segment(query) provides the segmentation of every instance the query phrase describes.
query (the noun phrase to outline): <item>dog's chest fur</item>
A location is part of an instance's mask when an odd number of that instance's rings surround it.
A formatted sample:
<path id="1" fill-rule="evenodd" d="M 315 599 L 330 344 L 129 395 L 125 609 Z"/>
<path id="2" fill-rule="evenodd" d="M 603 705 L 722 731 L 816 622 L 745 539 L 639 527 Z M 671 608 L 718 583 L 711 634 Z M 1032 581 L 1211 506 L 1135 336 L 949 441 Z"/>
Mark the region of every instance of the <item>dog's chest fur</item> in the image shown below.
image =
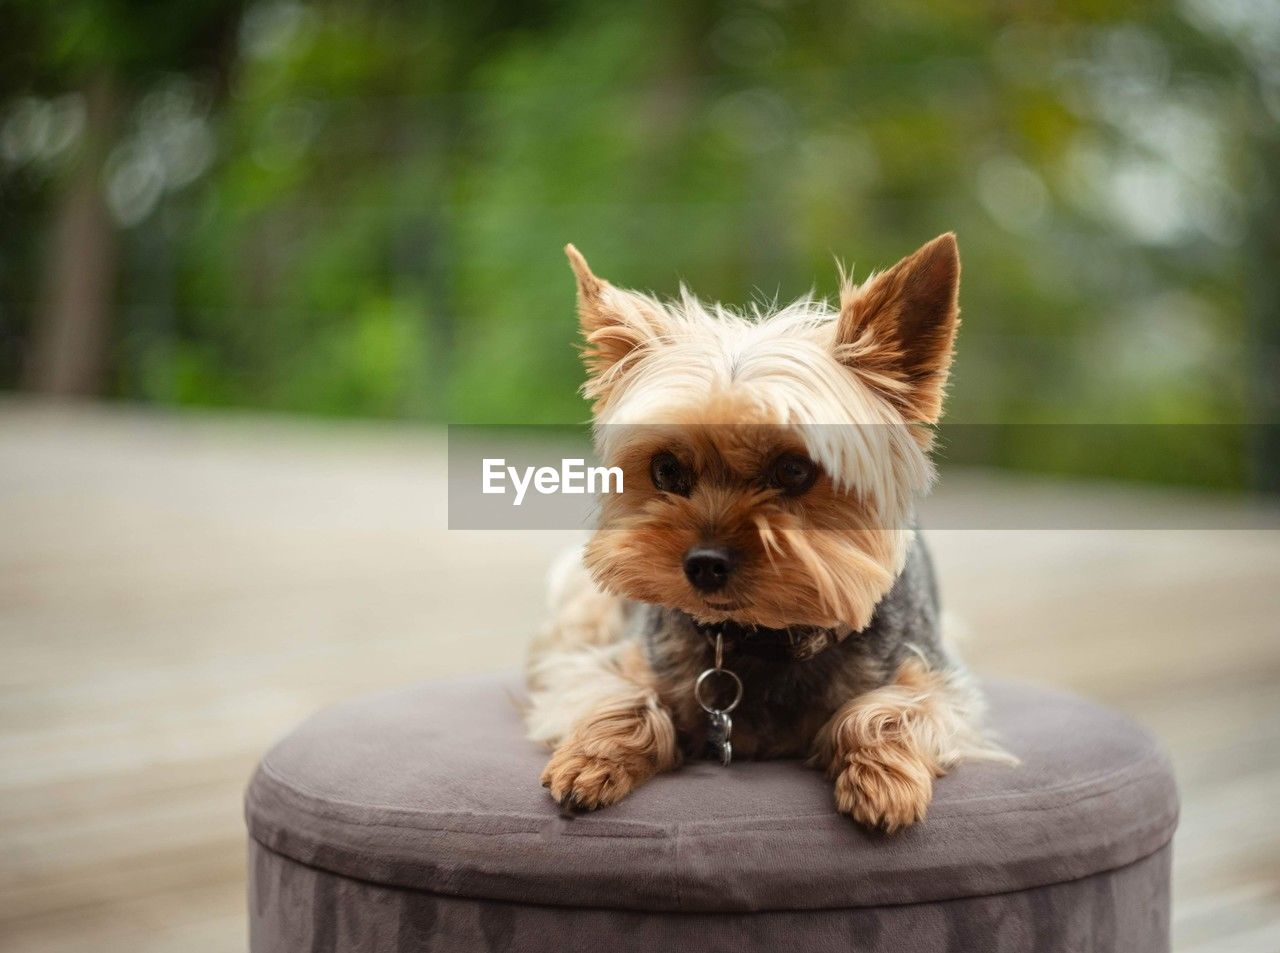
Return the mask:
<path id="1" fill-rule="evenodd" d="M 723 664 L 742 679 L 744 690 L 741 704 L 732 712 L 734 757 L 753 758 L 799 757 L 807 755 L 817 731 L 843 705 L 859 695 L 888 683 L 913 649 L 920 651 L 929 663 L 940 668 L 947 663 L 938 632 L 938 600 L 931 563 L 918 533 L 902 573 L 877 608 L 870 624 L 809 659 L 771 658 L 727 646 Z M 670 709 L 685 755 L 698 758 L 705 749 L 708 718 L 692 694 L 697 676 L 714 665 L 714 649 L 706 630 L 698 627 L 684 614 L 656 606 L 632 603 L 629 608 L 631 634 L 642 641 L 657 678 L 660 699 Z"/>

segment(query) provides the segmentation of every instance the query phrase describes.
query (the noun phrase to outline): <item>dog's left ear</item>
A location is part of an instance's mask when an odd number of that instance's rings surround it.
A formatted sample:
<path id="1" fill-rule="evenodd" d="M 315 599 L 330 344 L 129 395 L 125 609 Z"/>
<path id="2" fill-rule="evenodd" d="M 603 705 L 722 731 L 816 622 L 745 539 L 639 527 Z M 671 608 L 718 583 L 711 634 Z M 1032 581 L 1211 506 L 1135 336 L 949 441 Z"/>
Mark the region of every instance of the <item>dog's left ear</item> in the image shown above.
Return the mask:
<path id="1" fill-rule="evenodd" d="M 841 291 L 841 308 L 836 331 L 836 358 L 900 407 L 909 422 L 934 423 L 939 419 L 959 320 L 958 293 L 960 266 L 955 234 L 946 232 L 887 270 L 872 276 L 861 287 L 846 283 Z"/>

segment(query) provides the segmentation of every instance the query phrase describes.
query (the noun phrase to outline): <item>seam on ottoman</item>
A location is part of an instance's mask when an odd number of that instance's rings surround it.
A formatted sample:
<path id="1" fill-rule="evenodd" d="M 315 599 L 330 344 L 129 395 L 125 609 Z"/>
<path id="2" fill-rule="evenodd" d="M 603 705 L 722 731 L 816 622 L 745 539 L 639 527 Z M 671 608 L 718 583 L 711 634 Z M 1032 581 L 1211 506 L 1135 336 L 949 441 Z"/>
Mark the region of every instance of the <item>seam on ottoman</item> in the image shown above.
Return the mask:
<path id="1" fill-rule="evenodd" d="M 251 833 L 250 837 L 260 848 L 290 863 L 299 865 L 322 875 L 332 876 L 384 889 L 424 894 L 438 897 L 571 911 L 586 909 L 610 912 L 643 913 L 673 916 L 701 915 L 706 916 L 746 917 L 763 914 L 785 913 L 796 914 L 834 912 L 849 910 L 922 906 L 977 899 L 1009 896 L 1049 887 L 1066 885 L 1118 872 L 1145 862 L 1172 847 L 1172 836 L 1159 846 L 1136 859 L 1078 876 L 994 892 L 975 892 L 929 900 L 889 901 L 877 903 L 853 903 L 842 906 L 790 907 L 770 907 L 753 910 L 705 910 L 667 909 L 647 907 L 625 907 L 589 904 L 561 904 L 461 894 L 451 894 L 425 888 L 388 883 L 331 869 L 294 858 L 272 848 Z"/>
<path id="2" fill-rule="evenodd" d="M 282 777 L 264 763 L 260 766 L 271 782 L 291 793 L 311 801 L 319 802 L 320 808 L 298 803 L 294 805 L 316 817 L 332 819 L 337 823 L 360 827 L 387 827 L 395 829 L 408 829 L 431 833 L 476 834 L 486 836 L 506 836 L 516 833 L 541 834 L 547 823 L 556 821 L 559 815 L 518 814 L 514 813 L 490 814 L 476 813 L 468 816 L 479 818 L 492 817 L 531 822 L 527 829 L 515 831 L 483 831 L 457 826 L 396 823 L 392 818 L 373 820 L 344 817 L 324 810 L 322 806 L 331 804 L 367 810 L 385 811 L 395 815 L 412 817 L 429 816 L 426 812 L 415 812 L 410 809 L 390 806 L 364 804 L 325 797 L 300 787 Z M 667 836 L 668 828 L 633 821 L 637 827 L 647 826 L 654 833 L 598 832 L 586 831 L 572 835 L 580 837 L 659 840 Z M 463 812 L 454 811 L 450 816 L 462 816 Z"/>
<path id="3" fill-rule="evenodd" d="M 1029 792 L 1028 799 L 1043 794 L 1061 794 L 1080 792 L 1073 798 L 1048 804 L 1015 806 L 995 811 L 952 812 L 947 810 L 951 805 L 980 804 L 988 801 L 1011 800 L 1020 796 L 1015 794 L 960 799 L 939 805 L 944 810 L 934 817 L 995 817 L 1019 813 L 1036 813 L 1111 793 L 1143 781 L 1164 776 L 1164 772 L 1152 769 L 1168 765 L 1160 755 L 1153 755 L 1140 761 L 1077 783 Z M 259 768 L 273 783 L 293 794 L 320 804 L 380 811 L 406 817 L 430 817 L 429 813 L 396 806 L 353 802 L 324 795 L 286 778 L 264 758 Z M 583 831 L 572 836 L 627 839 L 639 838 L 656 839 L 673 835 L 682 828 L 688 829 L 688 822 L 680 822 L 672 826 L 642 821 L 614 821 L 637 829 L 635 833 L 614 830 L 606 832 Z M 705 830 L 706 835 L 731 833 L 751 829 L 748 822 L 757 821 L 776 828 L 780 824 L 831 816 L 828 811 L 780 816 L 764 814 L 739 815 L 730 821 L 738 826 L 725 830 Z M 389 819 L 372 821 L 335 816 L 338 821 L 360 827 L 377 826 L 448 833 L 486 833 L 459 827 L 394 822 Z M 535 814 L 497 812 L 489 814 L 475 813 L 474 818 L 493 817 L 524 821 L 540 825 L 527 831 L 535 834 L 554 817 Z M 1126 775 L 1125 781 L 1103 788 L 1095 786 Z M 320 808 L 303 808 L 317 816 L 334 816 Z M 455 817 L 463 812 L 450 812 Z"/>
<path id="4" fill-rule="evenodd" d="M 886 901 L 882 903 L 849 904 L 849 906 L 876 906 L 936 902 L 947 899 L 960 899 L 973 896 L 989 896 L 1001 893 L 1011 893 L 1061 883 L 1065 883 L 1124 867 L 1137 862 L 1171 844 L 1176 829 L 1179 812 L 1176 806 L 1170 819 L 1170 833 L 1153 849 L 1138 858 L 1077 876 L 1056 880 L 1037 881 L 1009 890 L 998 891 L 994 894 L 983 892 L 966 893 L 955 896 L 925 901 Z M 685 873 L 679 862 L 682 845 L 686 836 L 699 840 L 710 839 L 743 832 L 743 830 L 691 832 L 682 825 L 677 825 L 673 838 L 673 890 L 676 904 L 683 908 L 685 888 Z M 424 828 L 378 821 L 352 821 L 351 825 L 365 828 L 384 827 L 394 829 L 407 827 L 428 834 L 463 834 L 468 836 L 525 838 L 542 836 L 543 830 L 491 831 L 476 831 L 442 828 Z M 354 876 L 346 872 L 301 860 L 270 845 L 263 838 L 268 834 L 260 828 L 288 833 L 288 829 L 281 825 L 249 818 L 249 835 L 263 847 L 278 855 L 320 870 L 325 870 L 345 876 Z M 349 857 L 359 859 L 374 865 L 385 862 L 386 858 L 350 847 L 341 847 L 340 851 Z M 423 887 L 409 887 L 402 884 L 387 884 L 381 881 L 370 880 L 367 882 L 440 893 L 445 896 L 464 896 L 476 899 L 492 899 L 466 893 L 450 894 Z M 579 836 L 601 839 L 627 839 L 626 835 L 621 836 L 586 833 Z M 1035 813 L 1049 808 L 1013 809 L 1000 814 Z M 664 839 L 644 837 L 644 840 Z M 633 909 L 651 909 L 644 906 Z"/>
<path id="5" fill-rule="evenodd" d="M 347 872 L 351 860 L 358 864 L 362 862 L 375 866 L 387 864 L 387 859 L 349 846 L 337 847 L 339 867 L 326 866 L 301 860 L 292 854 L 271 846 L 265 838 L 279 833 L 287 837 L 291 834 L 289 826 L 249 816 L 250 836 L 265 849 L 295 862 L 344 876 L 355 876 Z M 338 817 L 335 823 L 364 828 L 412 829 L 425 834 L 442 834 L 457 833 L 467 835 L 481 834 L 485 837 L 507 837 L 524 839 L 545 835 L 545 826 L 534 829 L 499 831 L 478 831 L 455 828 L 431 827 L 409 824 L 396 824 L 394 818 L 374 821 L 350 821 Z M 674 903 L 678 909 L 684 909 L 687 873 L 680 867 L 679 860 L 686 838 L 708 840 L 728 834 L 741 832 L 741 827 L 734 831 L 691 831 L 685 824 L 677 824 L 671 832 L 670 838 L 674 848 L 673 881 Z M 1135 863 L 1170 844 L 1176 824 L 1178 814 L 1176 802 L 1171 816 L 1167 821 L 1161 820 L 1160 828 L 1169 825 L 1169 834 L 1141 857 L 1067 878 L 1032 882 L 1006 890 L 999 890 L 994 893 L 1011 893 L 1088 877 Z M 995 895 L 985 891 L 970 891 L 951 897 L 943 897 L 932 900 L 910 900 L 852 903 L 847 906 L 877 906 L 937 902 L 948 899 L 962 899 L 966 897 Z M 373 883 L 437 893 L 446 896 L 460 896 L 475 899 L 489 899 L 470 891 L 446 892 L 438 888 L 444 884 L 437 884 L 435 888 L 372 880 L 367 881 Z M 575 835 L 605 840 L 627 840 L 629 835 L 623 834 L 587 832 Z M 997 814 L 1035 813 L 1053 808 L 1052 804 L 1033 807 L 1010 809 Z M 325 813 L 314 811 L 308 806 L 296 803 L 292 806 L 324 821 Z M 300 842 L 305 846 L 317 847 L 317 840 L 302 837 Z M 1077 800 L 1111 793 L 1111 789 L 1083 796 Z M 667 838 L 641 835 L 638 840 L 662 840 Z M 639 906 L 622 908 L 648 910 L 664 908 Z M 831 813 L 824 813 L 816 816 L 831 817 Z M 342 855 L 346 856 L 348 863 L 342 863 Z M 519 815 L 522 820 L 529 816 Z M 845 909 L 843 906 L 830 909 Z"/>

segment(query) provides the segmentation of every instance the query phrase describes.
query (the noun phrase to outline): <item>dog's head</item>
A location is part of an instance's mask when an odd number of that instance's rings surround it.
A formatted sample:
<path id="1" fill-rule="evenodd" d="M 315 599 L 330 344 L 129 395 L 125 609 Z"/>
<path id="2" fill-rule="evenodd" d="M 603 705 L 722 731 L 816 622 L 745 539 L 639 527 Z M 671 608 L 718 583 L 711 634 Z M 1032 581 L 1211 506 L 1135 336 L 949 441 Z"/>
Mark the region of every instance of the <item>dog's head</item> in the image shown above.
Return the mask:
<path id="1" fill-rule="evenodd" d="M 771 314 L 742 315 L 700 303 L 686 292 L 673 303 L 615 287 L 594 275 L 573 245 L 566 249 L 578 282 L 578 300 L 588 378 L 583 392 L 593 401 L 597 450 L 606 463 L 623 469 L 623 492 L 606 496 L 599 527 L 586 549 L 586 564 L 600 586 L 621 596 L 683 610 L 702 622 L 734 621 L 771 628 L 803 625 L 863 628 L 901 570 L 910 543 L 912 503 L 934 478 L 928 450 L 941 407 L 958 320 L 959 259 L 953 234 L 945 234 L 859 286 L 843 280 L 838 310 L 809 297 Z"/>

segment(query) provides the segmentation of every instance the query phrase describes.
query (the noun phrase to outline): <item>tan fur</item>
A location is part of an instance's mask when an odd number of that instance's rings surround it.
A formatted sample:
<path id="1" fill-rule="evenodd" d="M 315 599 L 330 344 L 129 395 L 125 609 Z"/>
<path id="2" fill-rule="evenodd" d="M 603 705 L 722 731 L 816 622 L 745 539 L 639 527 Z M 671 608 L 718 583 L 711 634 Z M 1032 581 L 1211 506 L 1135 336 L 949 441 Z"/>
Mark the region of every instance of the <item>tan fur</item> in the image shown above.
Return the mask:
<path id="1" fill-rule="evenodd" d="M 608 461 L 624 470 L 624 492 L 605 498 L 597 532 L 586 549 L 586 564 L 602 588 L 641 601 L 677 607 L 705 622 L 715 622 L 731 617 L 771 627 L 801 624 L 862 628 L 899 572 L 911 537 L 907 513 L 860 500 L 841 488 L 826 472 L 803 498 L 788 498 L 759 485 L 759 473 L 782 452 L 807 450 L 803 435 L 793 428 L 767 424 L 709 425 L 679 422 L 623 429 L 611 435 Z M 682 571 L 679 556 L 708 535 L 731 543 L 747 557 L 731 588 L 716 598 L 730 607 L 718 608 L 690 586 Z M 673 498 L 651 486 L 648 463 L 657 450 L 670 450 L 703 476 L 687 498 Z"/>
<path id="2" fill-rule="evenodd" d="M 622 601 L 598 589 L 582 566 L 580 550 L 567 552 L 554 583 L 550 620 L 533 641 L 525 674 L 530 693 L 526 714 L 527 731 L 533 740 L 552 747 L 560 743 L 577 724 L 585 720 L 601 706 L 651 685 L 632 643 L 622 641 Z"/>
<path id="3" fill-rule="evenodd" d="M 577 808 L 592 809 L 614 803 L 656 773 L 674 768 L 679 762 L 675 728 L 667 711 L 660 705 L 655 692 L 639 690 L 602 699 L 587 719 L 579 722 L 554 752 L 541 777 L 541 782 L 558 802 Z"/>
<path id="4" fill-rule="evenodd" d="M 891 833 L 924 819 L 932 797 L 933 781 L 964 759 L 1012 761 L 1008 755 L 986 742 L 976 728 L 981 705 L 980 697 L 955 674 L 929 671 L 921 659 L 910 659 L 901 666 L 891 683 L 861 695 L 844 705 L 818 733 L 810 763 L 824 768 L 835 783 L 836 808 L 863 823 Z"/>
<path id="5" fill-rule="evenodd" d="M 552 620 L 535 641 L 527 672 L 530 695 L 525 722 L 530 738 L 556 750 L 541 779 L 558 801 L 589 809 L 611 804 L 656 772 L 678 765 L 674 725 L 659 701 L 652 672 L 638 643 L 621 640 L 621 601 L 600 591 L 582 570 L 580 554 L 574 553 L 563 578 L 556 580 Z"/>
<path id="6" fill-rule="evenodd" d="M 843 277 L 838 309 L 808 296 L 768 316 L 705 305 L 684 290 L 672 303 L 614 286 L 595 275 L 573 245 L 565 249 L 576 277 L 588 398 L 593 402 L 597 451 L 606 464 L 623 468 L 625 492 L 606 497 L 598 528 L 581 557 L 563 566 L 553 587 L 552 620 L 535 641 L 528 668 L 530 737 L 555 750 L 541 779 L 559 803 L 579 809 L 612 804 L 652 775 L 678 765 L 677 730 L 697 741 L 706 722 L 689 689 L 705 660 L 702 645 L 681 642 L 659 676 L 639 642 L 628 636 L 623 608 L 629 600 L 676 609 L 705 624 L 731 620 L 775 629 L 808 624 L 844 634 L 863 629 L 901 572 L 914 539 L 913 503 L 933 482 L 929 428 L 940 412 L 956 326 L 959 264 L 954 237 L 946 234 L 859 287 Z M 895 830 L 924 818 L 935 779 L 963 757 L 997 757 L 977 733 L 978 697 L 958 671 L 929 671 L 922 654 L 897 668 L 872 658 L 841 670 L 790 724 L 789 733 L 745 730 L 734 735 L 735 750 L 756 758 L 811 753 L 834 779 L 838 808 L 869 825 Z M 692 587 L 681 568 L 682 554 L 712 539 L 740 556 L 730 584 L 710 597 Z M 819 479 L 803 496 L 786 496 L 762 477 L 781 453 L 799 453 L 819 464 Z M 657 453 L 672 453 L 696 478 L 686 495 L 660 492 L 651 483 L 650 464 Z"/>
<path id="7" fill-rule="evenodd" d="M 933 423 L 940 417 L 946 381 L 949 372 L 958 320 L 959 257 L 954 234 L 948 233 L 935 239 L 885 272 L 871 277 L 859 287 L 843 279 L 840 314 L 837 324 L 838 357 L 862 379 L 899 407 L 907 421 Z"/>

